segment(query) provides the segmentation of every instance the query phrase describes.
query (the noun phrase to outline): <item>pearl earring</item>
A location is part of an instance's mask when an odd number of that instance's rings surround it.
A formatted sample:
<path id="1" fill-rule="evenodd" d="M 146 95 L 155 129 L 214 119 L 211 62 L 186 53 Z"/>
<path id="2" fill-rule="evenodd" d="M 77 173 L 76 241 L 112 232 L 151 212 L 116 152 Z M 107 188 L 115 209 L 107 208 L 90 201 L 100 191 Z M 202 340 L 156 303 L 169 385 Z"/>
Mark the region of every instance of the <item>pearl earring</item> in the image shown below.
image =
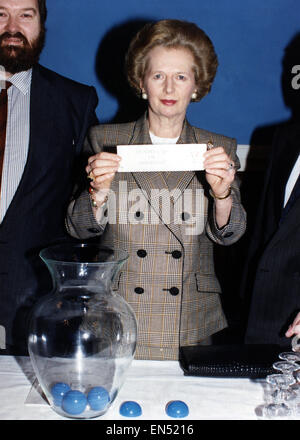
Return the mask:
<path id="1" fill-rule="evenodd" d="M 142 99 L 147 100 L 148 98 L 148 97 L 147 93 L 143 92 L 142 93 L 141 97 L 142 95 Z"/>
<path id="2" fill-rule="evenodd" d="M 196 99 L 197 97 L 197 92 L 194 92 L 191 97 L 192 99 Z"/>

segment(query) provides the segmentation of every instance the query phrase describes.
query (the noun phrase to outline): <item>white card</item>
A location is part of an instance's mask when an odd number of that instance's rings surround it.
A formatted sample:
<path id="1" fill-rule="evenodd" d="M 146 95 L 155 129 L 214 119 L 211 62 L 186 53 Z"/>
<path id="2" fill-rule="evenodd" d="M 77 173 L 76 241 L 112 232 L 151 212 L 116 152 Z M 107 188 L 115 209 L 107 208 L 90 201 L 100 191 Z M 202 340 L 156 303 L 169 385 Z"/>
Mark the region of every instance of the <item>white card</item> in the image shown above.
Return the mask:
<path id="1" fill-rule="evenodd" d="M 164 144 L 158 145 L 148 144 L 146 145 L 121 145 L 117 146 L 117 153 L 122 159 L 120 162 L 119 172 L 136 172 L 159 171 L 192 171 L 203 170 L 203 154 L 207 149 L 207 144 Z"/>

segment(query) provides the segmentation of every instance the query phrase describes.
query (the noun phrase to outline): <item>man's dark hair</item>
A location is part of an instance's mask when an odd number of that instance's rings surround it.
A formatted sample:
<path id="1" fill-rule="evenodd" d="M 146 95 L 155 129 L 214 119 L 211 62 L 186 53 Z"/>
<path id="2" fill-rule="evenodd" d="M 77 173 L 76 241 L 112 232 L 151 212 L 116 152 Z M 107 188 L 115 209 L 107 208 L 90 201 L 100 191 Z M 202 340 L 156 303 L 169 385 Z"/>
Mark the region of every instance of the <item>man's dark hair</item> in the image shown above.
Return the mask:
<path id="1" fill-rule="evenodd" d="M 40 15 L 42 25 L 44 25 L 45 22 L 47 17 L 47 13 L 46 0 L 38 0 L 39 13 Z"/>

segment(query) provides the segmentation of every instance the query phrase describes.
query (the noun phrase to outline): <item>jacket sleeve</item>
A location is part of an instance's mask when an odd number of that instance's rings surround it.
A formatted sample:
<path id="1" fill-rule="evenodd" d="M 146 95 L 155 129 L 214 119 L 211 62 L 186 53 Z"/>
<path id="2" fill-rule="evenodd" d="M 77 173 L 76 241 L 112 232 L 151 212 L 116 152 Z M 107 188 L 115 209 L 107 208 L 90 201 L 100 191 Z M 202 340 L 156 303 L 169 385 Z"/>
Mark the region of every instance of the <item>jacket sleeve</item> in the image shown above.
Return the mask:
<path id="1" fill-rule="evenodd" d="M 88 239 L 102 234 L 105 228 L 107 222 L 107 218 L 105 215 L 105 209 L 103 209 L 102 216 L 98 222 L 94 216 L 90 196 L 88 190 L 88 183 L 86 178 L 86 182 L 80 187 L 75 187 L 71 201 L 68 207 L 65 221 L 67 232 L 73 237 L 81 239 Z M 84 142 L 83 151 L 84 156 L 88 157 L 101 151 L 101 146 L 96 134 L 97 127 L 92 127 L 89 132 Z"/>
<path id="2" fill-rule="evenodd" d="M 88 93 L 85 93 L 85 98 L 86 102 L 84 105 L 84 111 L 81 128 L 80 135 L 77 142 L 76 149 L 76 154 L 81 154 L 86 134 L 88 129 L 93 126 L 98 124 L 99 122 L 95 111 L 98 103 L 98 99 L 96 91 L 94 87 L 88 87 Z"/>
<path id="3" fill-rule="evenodd" d="M 231 186 L 232 207 L 228 223 L 223 228 L 219 229 L 216 223 L 215 208 L 215 203 L 213 199 L 210 200 L 210 209 L 208 215 L 208 221 L 206 225 L 206 232 L 211 240 L 218 244 L 227 246 L 232 244 L 239 240 L 246 230 L 246 213 L 241 203 L 241 200 L 239 186 L 239 178 L 236 176 Z M 227 148 L 227 152 L 234 161 L 236 169 L 240 169 L 240 162 L 236 153 L 236 141 L 232 138 Z"/>

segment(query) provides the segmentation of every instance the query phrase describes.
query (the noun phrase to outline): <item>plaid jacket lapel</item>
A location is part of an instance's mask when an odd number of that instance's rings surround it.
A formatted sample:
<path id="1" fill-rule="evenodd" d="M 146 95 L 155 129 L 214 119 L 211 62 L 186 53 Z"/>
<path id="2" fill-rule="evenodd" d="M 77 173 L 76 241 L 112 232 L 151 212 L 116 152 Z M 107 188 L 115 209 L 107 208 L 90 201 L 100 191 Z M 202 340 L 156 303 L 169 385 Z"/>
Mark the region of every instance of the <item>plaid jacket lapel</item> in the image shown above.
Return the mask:
<path id="1" fill-rule="evenodd" d="M 156 213 L 161 221 L 165 224 L 176 237 L 181 241 L 181 231 L 179 225 L 175 224 L 173 220 L 174 216 L 174 207 L 172 201 L 170 204 L 170 215 L 166 216 L 164 215 L 163 208 L 161 201 L 162 196 L 170 194 L 169 188 L 163 175 L 162 172 L 134 172 L 132 175 L 136 182 L 139 188 L 146 192 L 149 204 Z M 145 115 L 137 121 L 130 144 L 142 145 L 145 144 L 151 144 L 151 142 L 148 123 Z M 170 222 L 166 222 L 166 217 L 171 220 Z"/>
<path id="2" fill-rule="evenodd" d="M 146 193 L 148 198 L 148 202 L 162 221 L 182 243 L 182 232 L 180 224 L 174 216 L 176 211 L 175 204 L 180 202 L 180 198 L 195 176 L 195 172 L 192 170 L 187 172 L 177 172 L 171 173 L 166 181 L 162 172 L 136 172 L 132 174 L 139 188 L 143 189 Z M 182 132 L 178 140 L 177 144 L 198 143 L 206 143 L 210 140 L 205 131 L 196 134 L 191 125 L 185 119 Z M 137 121 L 130 143 L 131 144 L 150 144 L 151 140 L 149 134 L 149 126 L 145 115 Z M 163 197 L 164 191 L 170 195 L 170 216 L 164 216 L 163 207 L 160 202 Z M 171 221 L 168 224 L 164 221 L 166 218 Z"/>

